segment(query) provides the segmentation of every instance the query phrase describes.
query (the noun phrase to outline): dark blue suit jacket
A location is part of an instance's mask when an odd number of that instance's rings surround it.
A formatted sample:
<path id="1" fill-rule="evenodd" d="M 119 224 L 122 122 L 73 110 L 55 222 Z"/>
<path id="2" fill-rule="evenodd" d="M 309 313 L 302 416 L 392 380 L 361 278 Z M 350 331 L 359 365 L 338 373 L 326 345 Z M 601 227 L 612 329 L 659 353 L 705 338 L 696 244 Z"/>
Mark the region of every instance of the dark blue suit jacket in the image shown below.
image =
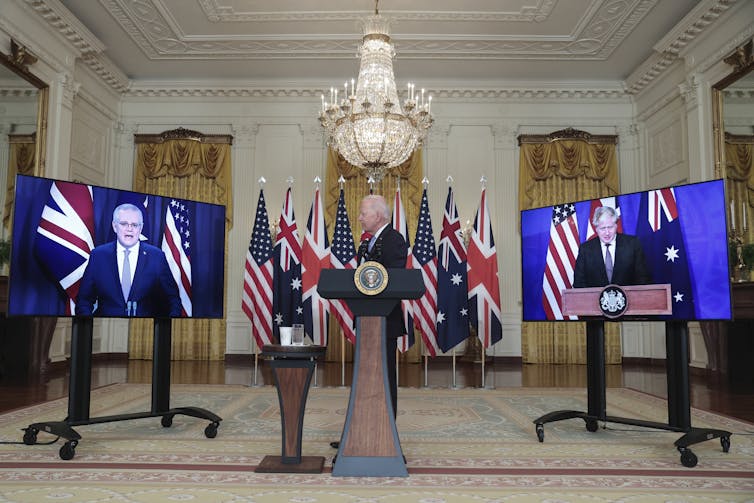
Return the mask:
<path id="1" fill-rule="evenodd" d="M 651 277 L 648 271 L 642 247 L 640 241 L 634 236 L 618 233 L 616 237 L 616 246 L 612 279 L 610 283 L 618 285 L 635 285 L 651 283 Z M 609 285 L 599 238 L 596 237 L 580 245 L 575 267 L 573 287 L 577 288 L 588 287 L 599 287 Z"/>
<path id="2" fill-rule="evenodd" d="M 123 317 L 129 316 L 144 317 L 181 317 L 181 305 L 178 288 L 172 275 L 163 251 L 157 247 L 141 242 L 137 265 L 128 299 L 123 298 L 116 256 L 116 241 L 95 247 L 92 251 L 82 279 L 76 302 L 76 315 Z"/>

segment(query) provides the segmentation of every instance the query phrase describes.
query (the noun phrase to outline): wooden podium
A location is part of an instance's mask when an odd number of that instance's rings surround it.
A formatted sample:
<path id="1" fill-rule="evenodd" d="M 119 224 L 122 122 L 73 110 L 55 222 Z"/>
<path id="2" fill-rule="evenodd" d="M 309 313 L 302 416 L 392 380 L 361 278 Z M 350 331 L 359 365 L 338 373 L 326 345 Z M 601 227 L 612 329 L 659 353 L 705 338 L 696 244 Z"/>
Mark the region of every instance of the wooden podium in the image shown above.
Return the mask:
<path id="1" fill-rule="evenodd" d="M 548 413 L 534 420 L 539 441 L 544 442 L 544 424 L 567 419 L 580 418 L 584 420 L 588 431 L 595 432 L 598 428 L 598 421 L 632 425 L 686 433 L 674 443 L 680 453 L 681 463 L 687 467 L 696 466 L 698 459 L 688 446 L 718 437 L 724 452 L 729 450 L 731 433 L 723 430 L 691 427 L 690 410 L 690 397 L 688 375 L 688 329 L 685 321 L 666 321 L 666 366 L 668 397 L 668 424 L 611 416 L 606 414 L 606 393 L 604 327 L 604 320 L 623 321 L 647 319 L 651 316 L 672 315 L 672 298 L 669 284 L 618 286 L 626 295 L 626 309 L 619 318 L 606 317 L 599 305 L 604 290 L 613 286 L 604 287 L 567 289 L 562 291 L 563 305 L 563 316 L 583 316 L 586 322 L 587 354 L 587 412 L 571 410 L 561 410 Z"/>
<path id="2" fill-rule="evenodd" d="M 417 299 L 423 294 L 424 288 L 421 271 L 405 269 L 387 269 L 388 284 L 381 293 L 369 296 L 357 289 L 354 279 L 356 270 L 325 269 L 321 271 L 317 292 L 324 298 L 344 299 L 356 319 L 356 344 L 353 367 L 353 377 L 347 412 L 338 452 L 333 462 L 332 476 L 356 476 L 407 477 L 408 473 L 400 444 L 391 402 L 386 359 L 395 355 L 386 355 L 386 317 L 402 299 Z"/>
<path id="3" fill-rule="evenodd" d="M 318 345 L 289 346 L 275 345 L 264 345 L 262 355 L 270 359 L 269 363 L 273 370 L 279 400 L 282 430 L 282 456 L 265 456 L 254 472 L 261 473 L 319 473 L 323 472 L 324 456 L 301 456 L 303 425 L 305 407 L 311 380 L 314 370 L 316 360 L 324 356 L 327 347 Z"/>

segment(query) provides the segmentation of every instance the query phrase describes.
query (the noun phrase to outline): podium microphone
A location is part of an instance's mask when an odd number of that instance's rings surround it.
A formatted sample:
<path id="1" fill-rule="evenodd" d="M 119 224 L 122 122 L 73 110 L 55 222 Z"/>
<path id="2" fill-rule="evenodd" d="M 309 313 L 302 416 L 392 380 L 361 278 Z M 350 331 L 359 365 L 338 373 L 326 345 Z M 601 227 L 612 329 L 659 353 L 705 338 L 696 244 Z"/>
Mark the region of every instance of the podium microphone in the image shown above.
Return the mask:
<path id="1" fill-rule="evenodd" d="M 357 251 L 357 263 L 361 263 L 362 259 L 364 259 L 368 254 L 368 246 L 372 236 L 369 232 L 364 232 L 361 236 L 361 242 Z"/>

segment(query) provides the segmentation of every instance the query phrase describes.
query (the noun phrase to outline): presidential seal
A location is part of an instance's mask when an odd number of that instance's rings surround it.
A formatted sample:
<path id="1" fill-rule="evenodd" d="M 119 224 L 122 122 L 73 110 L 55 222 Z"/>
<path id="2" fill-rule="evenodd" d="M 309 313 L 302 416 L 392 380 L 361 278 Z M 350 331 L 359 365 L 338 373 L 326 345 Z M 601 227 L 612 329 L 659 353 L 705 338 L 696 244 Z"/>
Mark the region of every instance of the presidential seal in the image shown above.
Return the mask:
<path id="1" fill-rule="evenodd" d="M 618 285 L 609 285 L 602 290 L 599 299 L 600 309 L 604 316 L 608 318 L 617 318 L 624 314 L 628 306 L 626 294 Z"/>
<path id="2" fill-rule="evenodd" d="M 367 261 L 360 265 L 356 270 L 354 276 L 354 281 L 355 285 L 360 292 L 366 295 L 376 295 L 380 293 L 387 287 L 388 281 L 388 275 L 387 271 L 383 265 L 374 261 Z"/>

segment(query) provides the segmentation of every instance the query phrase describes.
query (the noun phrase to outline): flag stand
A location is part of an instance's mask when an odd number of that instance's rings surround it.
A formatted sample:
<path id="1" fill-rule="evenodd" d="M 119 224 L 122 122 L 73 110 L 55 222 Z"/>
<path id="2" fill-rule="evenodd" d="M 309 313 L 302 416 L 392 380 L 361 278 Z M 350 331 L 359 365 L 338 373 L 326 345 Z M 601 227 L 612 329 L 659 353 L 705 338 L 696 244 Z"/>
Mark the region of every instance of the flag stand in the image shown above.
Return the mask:
<path id="1" fill-rule="evenodd" d="M 258 347 L 257 350 L 254 354 L 254 369 L 253 374 L 252 387 L 259 387 L 258 380 L 258 362 L 259 356 Z"/>
<path id="2" fill-rule="evenodd" d="M 482 348 L 482 355 L 483 355 L 481 359 L 481 387 L 483 390 L 486 386 L 485 385 L 485 372 L 486 354 L 484 348 Z"/>
<path id="3" fill-rule="evenodd" d="M 424 388 L 428 387 L 428 358 L 426 354 L 424 356 Z"/>
<path id="4" fill-rule="evenodd" d="M 341 329 L 341 333 L 343 337 L 341 345 L 341 388 L 345 388 L 345 345 L 347 340 L 344 333 Z"/>
<path id="5" fill-rule="evenodd" d="M 452 351 L 452 378 L 451 389 L 458 389 L 456 371 L 456 351 L 455 346 Z"/>

